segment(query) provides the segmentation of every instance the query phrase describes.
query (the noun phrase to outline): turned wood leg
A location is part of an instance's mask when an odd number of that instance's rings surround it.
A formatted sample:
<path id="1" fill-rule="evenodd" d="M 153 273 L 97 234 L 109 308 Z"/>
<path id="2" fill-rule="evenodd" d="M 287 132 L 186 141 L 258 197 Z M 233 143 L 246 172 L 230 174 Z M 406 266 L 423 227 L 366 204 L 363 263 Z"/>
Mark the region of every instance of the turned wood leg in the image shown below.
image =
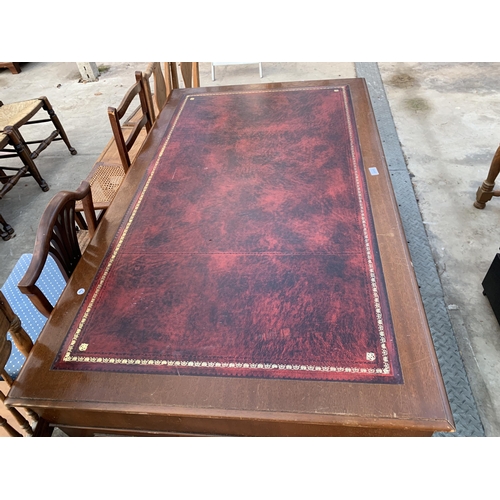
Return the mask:
<path id="1" fill-rule="evenodd" d="M 10 225 L 6 223 L 2 216 L 0 214 L 0 225 L 2 226 L 0 229 L 0 236 L 3 240 L 7 241 L 10 240 L 14 232 L 14 230 Z"/>
<path id="2" fill-rule="evenodd" d="M 5 399 L 5 395 L 0 390 L 0 400 L 2 403 L 9 411 L 13 417 L 20 426 L 26 433 L 27 435 L 31 436 L 33 435 L 33 431 L 27 419 L 15 408 L 7 408 L 4 403 Z M 3 425 L 7 428 L 8 432 L 9 430 L 6 426 L 11 426 L 7 423 Z"/>
<path id="3" fill-rule="evenodd" d="M 76 149 L 72 147 L 67 136 L 65 131 L 50 103 L 46 97 L 41 97 L 44 103 L 43 107 L 46 110 L 56 129 L 65 143 L 68 149 L 72 155 L 76 155 L 77 153 Z"/>
<path id="4" fill-rule="evenodd" d="M 476 201 L 474 202 L 474 206 L 479 209 L 484 209 L 486 205 L 486 202 L 490 201 L 493 196 L 500 196 L 500 191 L 494 191 L 495 181 L 497 177 L 500 172 L 500 145 L 495 154 L 491 163 L 487 178 L 479 188 L 476 194 Z"/>
<path id="5" fill-rule="evenodd" d="M 42 191 L 48 191 L 49 187 L 45 180 L 41 176 L 31 156 L 31 152 L 25 143 L 19 131 L 14 129 L 10 126 L 6 126 L 3 132 L 8 135 L 11 143 L 14 147 L 21 160 L 29 172 L 41 187 Z"/>
<path id="6" fill-rule="evenodd" d="M 14 230 L 5 220 L 0 213 L 0 226 L 2 226 L 2 229 L 0 229 L 0 237 L 5 240 L 9 240 L 14 232 Z"/>

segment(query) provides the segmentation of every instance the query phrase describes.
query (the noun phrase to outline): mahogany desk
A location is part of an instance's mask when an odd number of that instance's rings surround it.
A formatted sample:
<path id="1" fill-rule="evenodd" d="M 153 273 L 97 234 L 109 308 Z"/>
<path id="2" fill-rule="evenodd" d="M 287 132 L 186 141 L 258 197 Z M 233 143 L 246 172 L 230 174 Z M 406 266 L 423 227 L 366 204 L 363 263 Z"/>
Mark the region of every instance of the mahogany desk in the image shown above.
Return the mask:
<path id="1" fill-rule="evenodd" d="M 54 310 L 9 395 L 7 404 L 31 407 L 49 422 L 72 435 L 111 433 L 143 435 L 380 436 L 430 435 L 436 431 L 454 431 L 453 421 L 404 236 L 364 79 L 340 80 L 175 90 L 155 125 Z"/>

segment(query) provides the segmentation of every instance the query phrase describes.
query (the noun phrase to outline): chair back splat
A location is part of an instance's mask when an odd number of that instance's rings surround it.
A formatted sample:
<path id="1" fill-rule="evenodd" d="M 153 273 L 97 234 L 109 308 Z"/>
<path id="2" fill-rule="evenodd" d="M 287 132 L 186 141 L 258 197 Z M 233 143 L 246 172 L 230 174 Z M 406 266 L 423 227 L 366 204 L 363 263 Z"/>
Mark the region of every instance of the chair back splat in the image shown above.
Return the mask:
<path id="1" fill-rule="evenodd" d="M 19 282 L 18 286 L 22 293 L 26 294 L 41 313 L 48 317 L 54 308 L 36 284 L 49 254 L 53 257 L 66 280 L 71 276 L 82 255 L 82 249 L 79 242 L 79 231 L 76 226 L 87 225 L 89 240 L 93 237 L 97 224 L 95 212 L 93 206 L 90 185 L 87 181 L 83 181 L 77 191 L 61 191 L 50 201 L 42 216 L 36 235 L 33 257 L 24 277 Z M 76 216 L 75 205 L 76 200 L 82 200 L 85 218 Z"/>
<path id="2" fill-rule="evenodd" d="M 172 90 L 170 79 L 166 79 L 162 71 L 160 62 L 152 62 L 147 65 L 146 69 L 143 73 L 143 80 L 146 86 L 146 94 L 148 98 L 148 105 L 152 121 L 155 122 L 158 115 L 161 110 L 165 105 L 169 97 Z M 151 91 L 151 86 L 150 82 L 151 76 L 153 76 L 154 92 Z"/>

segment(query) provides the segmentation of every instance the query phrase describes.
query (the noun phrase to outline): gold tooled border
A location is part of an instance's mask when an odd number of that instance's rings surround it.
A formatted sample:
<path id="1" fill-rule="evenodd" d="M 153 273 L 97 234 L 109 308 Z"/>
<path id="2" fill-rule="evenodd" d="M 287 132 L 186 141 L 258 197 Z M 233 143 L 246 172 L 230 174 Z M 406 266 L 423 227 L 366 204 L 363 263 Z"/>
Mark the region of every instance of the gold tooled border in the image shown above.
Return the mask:
<path id="1" fill-rule="evenodd" d="M 348 86 L 321 86 L 248 91 L 218 92 L 202 94 L 190 94 L 186 95 L 139 197 L 124 229 L 86 308 L 65 354 L 62 361 L 67 362 L 101 363 L 115 365 L 167 366 L 178 367 L 224 368 L 326 372 L 362 373 L 373 374 L 390 374 L 389 353 L 387 349 L 383 315 L 379 297 L 379 291 L 372 254 L 366 213 L 363 204 L 363 191 L 358 170 L 361 168 L 356 159 L 353 128 L 347 94 Z M 165 150 L 187 102 L 196 98 L 202 98 L 221 95 L 291 92 L 324 89 L 332 90 L 336 92 L 342 91 L 344 107 L 349 133 L 350 152 L 354 169 L 356 186 L 361 215 L 366 254 L 371 284 L 373 303 L 378 325 L 380 346 L 383 359 L 383 368 L 368 368 L 268 363 L 246 363 L 145 359 L 135 359 L 107 357 L 72 355 L 73 350 L 104 283 L 145 195 Z"/>

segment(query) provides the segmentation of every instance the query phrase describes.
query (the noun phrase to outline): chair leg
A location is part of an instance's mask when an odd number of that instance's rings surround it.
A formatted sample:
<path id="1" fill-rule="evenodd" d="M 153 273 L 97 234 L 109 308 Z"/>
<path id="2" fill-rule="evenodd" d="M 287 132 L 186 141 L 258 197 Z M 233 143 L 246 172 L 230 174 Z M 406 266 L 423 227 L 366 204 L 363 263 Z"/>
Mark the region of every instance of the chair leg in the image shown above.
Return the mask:
<path id="1" fill-rule="evenodd" d="M 1 214 L 0 215 L 0 225 L 1 225 L 3 229 L 0 229 L 0 237 L 6 241 L 9 240 L 14 232 L 14 230 L 5 220 Z"/>
<path id="2" fill-rule="evenodd" d="M 12 416 L 20 426 L 26 433 L 27 435 L 31 436 L 33 435 L 33 431 L 27 419 L 15 408 L 7 408 L 4 403 L 5 399 L 5 395 L 0 390 L 0 400 L 4 407 L 8 409 L 8 410 Z M 4 424 L 3 424 L 9 433 L 8 427 L 11 427 L 4 418 Z"/>
<path id="3" fill-rule="evenodd" d="M 500 145 L 496 151 L 492 160 L 486 180 L 483 183 L 478 189 L 476 195 L 476 201 L 474 202 L 474 206 L 479 209 L 484 209 L 487 202 L 491 200 L 493 196 L 497 197 L 500 196 L 500 191 L 494 189 L 496 180 L 500 172 Z"/>
<path id="4" fill-rule="evenodd" d="M 76 155 L 77 153 L 76 149 L 72 147 L 67 136 L 63 127 L 51 105 L 47 97 L 42 97 L 39 99 L 43 100 L 43 107 L 47 112 L 54 125 L 54 126 L 59 133 L 69 150 L 72 155 Z"/>
<path id="5" fill-rule="evenodd" d="M 17 153 L 27 170 L 40 186 L 43 192 L 49 191 L 49 187 L 45 180 L 41 176 L 31 156 L 31 152 L 26 144 L 19 131 L 12 128 L 14 127 L 6 126 L 3 132 L 8 135 L 11 143 L 14 147 Z M 4 187 L 3 194 L 7 192 Z"/>

